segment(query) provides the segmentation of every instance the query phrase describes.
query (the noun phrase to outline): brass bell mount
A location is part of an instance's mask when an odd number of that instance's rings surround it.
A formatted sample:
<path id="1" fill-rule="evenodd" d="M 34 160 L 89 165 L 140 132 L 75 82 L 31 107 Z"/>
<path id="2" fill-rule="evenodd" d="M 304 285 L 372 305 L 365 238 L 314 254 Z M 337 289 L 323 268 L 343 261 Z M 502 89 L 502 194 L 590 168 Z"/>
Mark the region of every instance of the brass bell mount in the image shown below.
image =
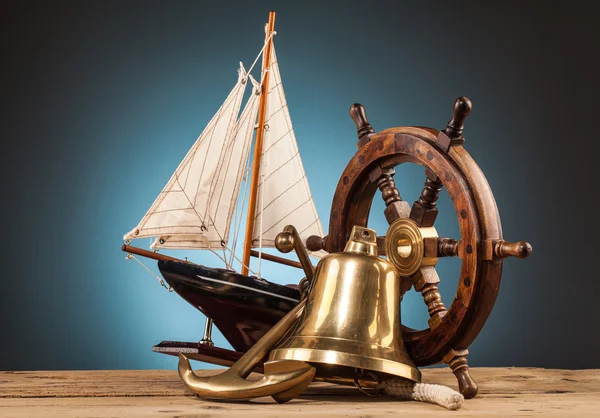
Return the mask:
<path id="1" fill-rule="evenodd" d="M 295 227 L 291 225 L 287 225 L 275 238 L 275 246 L 281 253 L 288 253 L 295 250 L 304 271 L 306 277 L 299 282 L 299 287 L 302 297 L 305 297 L 313 281 L 315 271 L 306 248 L 303 246 L 302 241 Z"/>

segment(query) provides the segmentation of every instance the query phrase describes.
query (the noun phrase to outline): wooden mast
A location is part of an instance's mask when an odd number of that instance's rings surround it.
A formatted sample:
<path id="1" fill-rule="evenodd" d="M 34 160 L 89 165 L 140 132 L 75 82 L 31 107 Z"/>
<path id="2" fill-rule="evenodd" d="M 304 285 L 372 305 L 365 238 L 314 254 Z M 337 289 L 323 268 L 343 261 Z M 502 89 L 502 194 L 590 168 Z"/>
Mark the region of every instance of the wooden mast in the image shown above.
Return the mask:
<path id="1" fill-rule="evenodd" d="M 269 15 L 268 28 L 266 34 L 267 43 L 264 50 L 262 71 L 264 75 L 262 82 L 260 100 L 258 114 L 258 123 L 252 170 L 252 175 L 250 189 L 249 202 L 244 244 L 244 251 L 242 261 L 242 275 L 248 275 L 254 226 L 254 220 L 256 211 L 258 184 L 260 173 L 261 158 L 265 123 L 267 98 L 269 82 L 269 72 L 265 71 L 268 67 L 271 59 L 272 45 L 272 34 L 274 30 L 275 18 L 275 11 L 270 11 Z"/>

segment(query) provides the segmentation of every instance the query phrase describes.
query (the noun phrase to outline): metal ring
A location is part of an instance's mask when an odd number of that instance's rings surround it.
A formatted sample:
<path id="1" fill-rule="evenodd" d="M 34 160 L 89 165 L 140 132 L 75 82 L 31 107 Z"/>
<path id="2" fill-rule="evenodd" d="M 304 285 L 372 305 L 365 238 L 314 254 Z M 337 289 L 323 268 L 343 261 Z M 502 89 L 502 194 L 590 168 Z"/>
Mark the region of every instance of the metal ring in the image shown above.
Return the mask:
<path id="1" fill-rule="evenodd" d="M 303 277 L 305 278 L 301 279 L 298 285 L 298 289 L 300 292 L 301 296 L 301 300 L 307 297 L 311 286 L 311 282 L 307 279 L 309 278 Z"/>
<path id="2" fill-rule="evenodd" d="M 355 368 L 354 379 L 354 385 L 364 394 L 368 396 L 373 397 L 380 396 L 382 392 L 382 388 L 380 388 L 382 382 L 380 378 L 371 371 L 366 371 L 366 375 L 372 378 L 377 383 L 377 387 L 374 394 L 366 391 L 360 384 L 358 378 L 365 376 L 365 369 Z"/>

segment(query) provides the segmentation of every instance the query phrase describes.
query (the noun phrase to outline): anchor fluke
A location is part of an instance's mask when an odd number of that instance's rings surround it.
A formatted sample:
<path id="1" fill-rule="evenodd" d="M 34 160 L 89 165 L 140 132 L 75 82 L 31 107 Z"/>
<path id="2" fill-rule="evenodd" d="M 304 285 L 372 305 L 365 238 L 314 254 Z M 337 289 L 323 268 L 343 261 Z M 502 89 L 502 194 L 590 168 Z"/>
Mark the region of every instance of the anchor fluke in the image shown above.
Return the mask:
<path id="1" fill-rule="evenodd" d="M 221 374 L 215 376 L 205 377 L 197 376 L 193 371 L 188 358 L 180 353 L 178 370 L 181 378 L 188 389 L 194 393 L 204 398 L 211 398 L 237 400 L 248 399 L 271 395 L 279 403 L 284 403 L 292 399 L 301 393 L 313 379 L 315 374 L 315 368 L 306 363 L 298 361 L 273 361 L 265 364 L 265 374 L 263 378 L 258 380 L 246 380 L 232 368 Z"/>
<path id="2" fill-rule="evenodd" d="M 303 314 L 306 304 L 305 297 L 292 309 L 240 358 L 236 363 L 223 373 L 214 376 L 204 377 L 199 376 L 194 373 L 187 357 L 180 353 L 178 369 L 180 377 L 190 391 L 204 398 L 231 399 L 237 400 L 248 399 L 266 396 L 271 396 L 279 403 L 284 403 L 301 394 L 314 378 L 316 371 L 314 367 L 302 361 L 283 359 L 275 359 L 264 364 L 264 377 L 259 380 L 246 380 L 254 368 L 265 359 L 278 342 L 283 338 Z M 289 224 L 277 237 L 276 242 L 289 244 L 284 246 L 288 251 L 295 248 L 308 280 L 313 279 L 314 271 L 307 252 L 302 243 L 296 229 Z"/>
<path id="3" fill-rule="evenodd" d="M 314 377 L 316 372 L 315 368 L 304 362 L 284 359 L 267 362 L 264 366 L 264 377 L 259 380 L 246 380 L 256 365 L 264 359 L 277 343 L 290 329 L 302 314 L 307 303 L 304 298 L 243 355 L 231 368 L 220 374 L 207 377 L 202 377 L 195 374 L 187 357 L 179 353 L 179 363 L 178 368 L 179 374 L 184 383 L 190 391 L 202 397 L 207 398 L 238 400 L 267 396 L 271 396 L 279 403 L 287 402 L 299 394 L 307 387 Z"/>

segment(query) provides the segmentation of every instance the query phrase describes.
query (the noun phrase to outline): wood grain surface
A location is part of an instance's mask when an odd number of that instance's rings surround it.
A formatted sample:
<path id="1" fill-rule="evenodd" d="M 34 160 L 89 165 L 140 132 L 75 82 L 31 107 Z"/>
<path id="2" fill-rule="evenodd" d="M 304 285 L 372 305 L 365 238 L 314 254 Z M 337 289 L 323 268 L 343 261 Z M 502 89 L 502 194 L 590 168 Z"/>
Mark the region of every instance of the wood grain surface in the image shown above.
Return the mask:
<path id="1" fill-rule="evenodd" d="M 481 388 L 476 399 L 467 400 L 461 410 L 452 412 L 437 406 L 415 402 L 398 401 L 388 397 L 370 398 L 362 395 L 352 388 L 323 384 L 312 385 L 301 397 L 283 405 L 277 405 L 270 397 L 248 402 L 229 403 L 202 400 L 188 393 L 174 371 L 74 371 L 0 372 L 0 417 L 145 417 L 186 418 L 222 416 L 237 417 L 259 416 L 263 418 L 276 417 L 369 417 L 384 416 L 391 417 L 409 413 L 411 417 L 440 416 L 509 416 L 600 417 L 600 370 L 552 370 L 533 368 L 474 368 L 470 370 Z M 423 369 L 423 382 L 456 386 L 456 381 L 447 368 Z M 198 372 L 205 375 L 216 374 L 220 370 Z"/>

